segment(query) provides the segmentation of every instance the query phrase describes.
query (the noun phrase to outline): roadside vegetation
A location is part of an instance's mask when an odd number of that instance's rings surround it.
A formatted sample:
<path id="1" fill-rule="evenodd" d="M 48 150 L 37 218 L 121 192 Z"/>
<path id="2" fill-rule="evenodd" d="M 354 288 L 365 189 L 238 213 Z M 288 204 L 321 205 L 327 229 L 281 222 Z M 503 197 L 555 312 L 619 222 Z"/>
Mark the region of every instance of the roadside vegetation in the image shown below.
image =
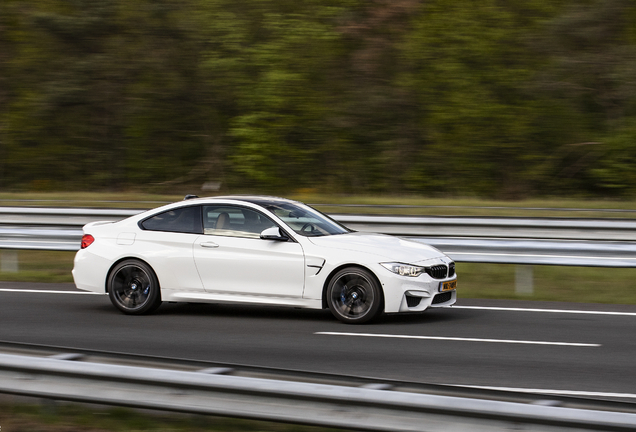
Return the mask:
<path id="1" fill-rule="evenodd" d="M 196 415 L 164 414 L 157 412 L 142 412 L 128 409 L 72 404 L 42 400 L 40 404 L 16 403 L 0 403 L 0 427 L 3 432 L 130 432 L 337 432 L 342 430 L 268 422 Z"/>
<path id="2" fill-rule="evenodd" d="M 381 214 L 435 216 L 525 217 L 608 218 L 636 219 L 636 200 L 618 199 L 608 199 L 540 198 L 517 200 L 499 200 L 474 197 L 466 198 L 442 198 L 421 194 L 401 195 L 379 194 L 321 194 L 311 190 L 290 188 L 277 194 L 269 194 L 297 200 L 313 205 L 323 212 L 335 214 Z M 203 197 L 208 196 L 236 194 L 251 194 L 259 193 L 248 189 L 231 189 L 221 192 L 209 192 L 201 191 L 201 184 L 191 183 L 177 188 L 171 193 L 153 194 L 133 191 L 123 192 L 4 192 L 0 191 L 0 206 L 27 207 L 70 207 L 105 208 L 148 209 L 183 199 L 186 194 L 195 194 Z"/>
<path id="3" fill-rule="evenodd" d="M 0 206 L 151 208 L 194 194 L 266 193 L 307 201 L 326 213 L 349 213 L 448 216 L 636 218 L 636 3 L 632 0 L 480 0 L 111 0 L 0 0 Z M 515 293 L 515 265 L 457 263 L 459 297 L 636 304 L 633 269 L 534 266 L 534 292 L 528 296 Z M 124 409 L 100 410 L 71 406 L 0 405 L 1 432 L 147 431 L 318 431 L 323 429 L 210 418 L 144 416 Z M 13 262 L 0 271 L 0 281 L 72 282 L 73 252 L 0 251 L 0 259 Z"/>
<path id="4" fill-rule="evenodd" d="M 515 199 L 548 196 L 587 199 L 591 197 L 632 198 L 636 190 L 636 4 L 631 0 L 534 0 L 530 1 L 408 0 L 111 0 L 71 2 L 63 0 L 2 0 L 0 10 L 0 190 L 41 191 L 70 190 L 126 190 L 165 192 L 193 181 L 226 191 L 239 189 L 280 194 L 291 188 L 313 189 L 319 193 L 386 194 Z"/>

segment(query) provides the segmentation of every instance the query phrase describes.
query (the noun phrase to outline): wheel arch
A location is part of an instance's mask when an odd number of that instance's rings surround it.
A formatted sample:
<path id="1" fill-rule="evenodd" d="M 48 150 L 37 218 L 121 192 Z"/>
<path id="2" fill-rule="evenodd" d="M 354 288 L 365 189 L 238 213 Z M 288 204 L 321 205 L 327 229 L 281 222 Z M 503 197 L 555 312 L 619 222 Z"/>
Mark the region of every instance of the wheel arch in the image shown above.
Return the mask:
<path id="1" fill-rule="evenodd" d="M 145 260 L 135 256 L 127 256 L 121 258 L 117 260 L 111 265 L 106 273 L 106 277 L 104 283 L 105 293 L 109 293 L 108 287 L 108 283 L 112 270 L 119 264 L 124 261 L 129 260 L 133 260 L 141 262 L 148 266 L 153 272 L 158 284 L 159 292 L 161 295 L 161 284 L 158 277 L 157 273 L 154 269 L 152 265 Z"/>
<path id="2" fill-rule="evenodd" d="M 345 268 L 350 268 L 350 267 L 362 269 L 369 272 L 375 280 L 376 284 L 377 283 L 381 293 L 380 300 L 381 298 L 380 313 L 384 312 L 385 302 L 385 292 L 382 284 L 376 274 L 369 268 L 363 265 L 352 263 L 347 263 L 339 266 L 333 269 L 325 279 L 322 290 L 322 309 L 328 309 L 327 296 L 327 290 L 330 282 L 336 273 Z"/>

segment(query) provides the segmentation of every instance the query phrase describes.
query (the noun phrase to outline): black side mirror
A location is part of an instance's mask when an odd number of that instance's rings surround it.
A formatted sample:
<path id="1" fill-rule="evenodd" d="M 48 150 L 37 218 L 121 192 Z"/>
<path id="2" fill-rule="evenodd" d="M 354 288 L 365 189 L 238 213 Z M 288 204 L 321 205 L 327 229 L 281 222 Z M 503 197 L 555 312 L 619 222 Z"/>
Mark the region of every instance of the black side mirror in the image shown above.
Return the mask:
<path id="1" fill-rule="evenodd" d="M 261 232 L 260 237 L 262 239 L 268 240 L 283 241 L 287 241 L 289 240 L 287 236 L 282 233 L 279 227 L 272 227 L 266 229 Z"/>

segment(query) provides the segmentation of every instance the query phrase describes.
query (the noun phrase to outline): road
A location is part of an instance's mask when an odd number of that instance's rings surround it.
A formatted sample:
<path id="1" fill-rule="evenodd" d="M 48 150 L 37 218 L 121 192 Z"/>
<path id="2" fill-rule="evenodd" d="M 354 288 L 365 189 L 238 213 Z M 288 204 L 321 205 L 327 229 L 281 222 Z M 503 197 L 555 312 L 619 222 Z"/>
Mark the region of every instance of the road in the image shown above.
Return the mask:
<path id="1" fill-rule="evenodd" d="M 419 315 L 385 316 L 371 325 L 349 326 L 336 321 L 329 312 L 271 307 L 224 305 L 164 304 L 155 314 L 148 316 L 126 316 L 116 311 L 107 297 L 77 291 L 72 284 L 40 284 L 0 282 L 0 340 L 172 357 L 429 383 L 520 389 L 538 389 L 556 393 L 596 397 L 616 397 L 636 401 L 636 338 L 636 306 L 602 305 L 520 301 L 459 299 L 457 307 L 431 310 Z"/>

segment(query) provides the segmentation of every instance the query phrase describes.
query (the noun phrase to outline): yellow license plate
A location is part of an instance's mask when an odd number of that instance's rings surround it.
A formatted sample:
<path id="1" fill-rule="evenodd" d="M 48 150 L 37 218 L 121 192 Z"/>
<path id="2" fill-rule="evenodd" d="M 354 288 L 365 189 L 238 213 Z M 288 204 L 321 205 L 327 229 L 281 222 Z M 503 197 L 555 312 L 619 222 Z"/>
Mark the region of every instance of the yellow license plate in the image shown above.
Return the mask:
<path id="1" fill-rule="evenodd" d="M 456 289 L 457 281 L 458 280 L 451 280 L 453 281 L 442 282 L 440 285 L 440 291 L 445 291 L 454 290 Z"/>

